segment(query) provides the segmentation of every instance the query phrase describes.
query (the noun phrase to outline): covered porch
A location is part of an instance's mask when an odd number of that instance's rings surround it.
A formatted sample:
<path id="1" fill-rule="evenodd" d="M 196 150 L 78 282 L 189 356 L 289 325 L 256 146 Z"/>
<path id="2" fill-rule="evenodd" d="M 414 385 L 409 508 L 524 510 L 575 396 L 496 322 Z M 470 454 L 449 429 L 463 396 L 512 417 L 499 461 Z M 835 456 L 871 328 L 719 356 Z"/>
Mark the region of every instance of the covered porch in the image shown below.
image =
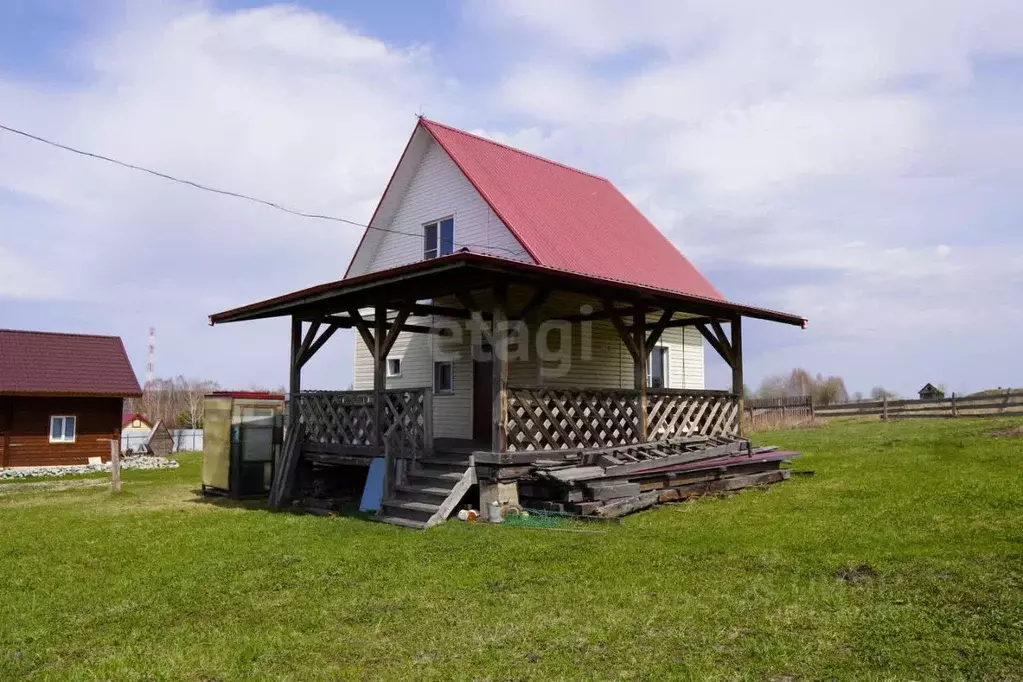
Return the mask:
<path id="1" fill-rule="evenodd" d="M 520 479 L 528 489 L 538 476 L 536 462 L 635 461 L 674 456 L 673 463 L 687 464 L 750 450 L 742 438 L 743 316 L 804 327 L 802 317 L 728 302 L 645 287 L 468 252 L 459 253 L 325 284 L 213 315 L 211 324 L 290 316 L 289 430 L 276 472 L 269 502 L 276 508 L 287 506 L 295 495 L 299 466 L 365 465 L 384 457 L 384 509 L 402 499 L 416 522 L 428 526 L 447 517 L 470 488 L 479 485 L 479 503 L 517 504 Z M 436 339 L 448 352 L 472 354 L 471 426 L 460 441 L 436 437 L 436 403 L 451 396 L 436 392 L 436 381 L 405 387 L 388 386 L 388 355 L 402 333 Z M 713 391 L 648 386 L 648 352 L 669 329 L 694 329 L 731 369 L 731 390 Z M 372 389 L 351 391 L 302 391 L 302 369 L 339 329 L 355 329 L 372 362 Z M 603 357 L 586 357 L 586 337 L 596 323 L 612 329 L 632 376 L 607 380 Z M 590 367 L 586 374 L 554 374 L 539 346 L 556 328 L 573 340 L 558 362 Z M 587 376 L 584 387 L 570 385 L 572 376 Z M 694 451 L 720 448 L 704 457 Z"/>

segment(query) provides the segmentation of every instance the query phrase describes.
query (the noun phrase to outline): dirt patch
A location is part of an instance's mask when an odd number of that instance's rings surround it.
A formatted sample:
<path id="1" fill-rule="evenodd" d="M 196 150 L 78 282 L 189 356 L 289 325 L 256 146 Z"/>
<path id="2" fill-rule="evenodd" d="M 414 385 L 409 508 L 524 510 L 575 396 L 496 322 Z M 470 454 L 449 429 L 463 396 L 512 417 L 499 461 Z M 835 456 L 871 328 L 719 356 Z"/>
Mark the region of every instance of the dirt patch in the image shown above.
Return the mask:
<path id="1" fill-rule="evenodd" d="M 836 574 L 837 578 L 853 585 L 861 585 L 870 582 L 875 578 L 876 573 L 872 567 L 866 562 L 854 567 L 846 567 L 839 570 Z"/>
<path id="2" fill-rule="evenodd" d="M 1019 427 L 992 432 L 992 437 L 1023 437 L 1023 426 Z"/>

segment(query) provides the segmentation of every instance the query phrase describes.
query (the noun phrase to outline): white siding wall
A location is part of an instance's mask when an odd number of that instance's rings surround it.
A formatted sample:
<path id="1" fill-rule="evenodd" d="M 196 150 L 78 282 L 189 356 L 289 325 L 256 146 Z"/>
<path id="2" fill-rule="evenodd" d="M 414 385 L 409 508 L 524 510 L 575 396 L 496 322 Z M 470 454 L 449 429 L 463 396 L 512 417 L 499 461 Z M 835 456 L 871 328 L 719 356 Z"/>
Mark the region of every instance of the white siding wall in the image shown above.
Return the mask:
<path id="1" fill-rule="evenodd" d="M 451 360 L 453 364 L 453 394 L 434 394 L 434 433 L 436 437 L 471 438 L 472 363 L 468 339 L 463 339 L 462 343 L 428 334 L 401 333 L 397 338 L 389 354 L 388 358 L 401 358 L 402 369 L 400 377 L 386 377 L 386 388 L 412 388 L 433 387 L 433 364 L 435 360 Z M 373 389 L 372 357 L 359 336 L 355 340 L 355 365 L 354 388 L 359 391 Z M 436 318 L 428 317 L 410 317 L 408 323 L 432 326 Z"/>
<path id="2" fill-rule="evenodd" d="M 473 252 L 488 252 L 501 257 L 534 262 L 440 146 L 430 137 L 415 172 L 387 228 L 402 232 L 420 234 L 424 223 L 453 215 L 455 250 L 469 243 Z M 453 355 L 454 394 L 434 396 L 434 434 L 439 437 L 471 438 L 472 362 L 468 337 L 459 344 L 429 334 L 400 334 L 391 351 L 390 357 L 402 357 L 402 376 L 386 379 L 389 388 L 413 388 L 432 386 L 434 359 L 444 359 L 447 354 Z M 377 239 L 367 240 L 363 248 L 376 248 L 366 272 L 376 271 L 419 261 L 423 258 L 423 240 L 399 234 L 384 233 Z M 372 358 L 360 337 L 356 336 L 354 386 L 358 390 L 372 389 Z M 409 324 L 434 325 L 434 317 L 409 318 Z"/>
<path id="3" fill-rule="evenodd" d="M 433 387 L 433 360 L 453 359 L 454 393 L 434 395 L 434 430 L 437 437 L 470 438 L 472 427 L 472 375 L 471 336 L 465 332 L 460 340 L 443 338 L 432 335 L 403 333 L 399 335 L 389 356 L 402 358 L 402 376 L 387 378 L 387 388 L 408 388 Z M 582 359 L 582 338 L 579 325 L 573 326 L 571 362 L 561 371 L 557 361 L 540 361 L 535 344 L 531 344 L 526 358 L 513 355 L 509 365 L 509 382 L 513 385 L 547 385 L 556 387 L 605 388 L 633 388 L 633 367 L 631 358 L 610 322 L 593 322 L 591 326 L 591 359 Z M 666 330 L 659 345 L 669 347 L 669 388 L 704 389 L 703 338 L 692 328 Z M 372 360 L 363 342 L 356 336 L 354 388 L 358 390 L 372 389 Z M 433 325 L 434 317 L 410 318 L 411 324 Z M 550 346 L 555 352 L 558 347 L 552 337 Z"/>
<path id="4" fill-rule="evenodd" d="M 455 250 L 466 244 L 479 245 L 469 247 L 473 252 L 489 252 L 499 256 L 533 262 L 516 239 L 494 213 L 450 158 L 436 142 L 430 139 L 413 178 L 388 228 L 407 233 L 422 234 L 424 223 L 453 215 Z M 367 273 L 423 260 L 423 239 L 399 234 L 383 233 Z"/>
<path id="5" fill-rule="evenodd" d="M 591 322 L 589 359 L 583 359 L 583 339 L 579 324 L 573 328 L 572 362 L 561 370 L 557 361 L 541 362 L 542 367 L 537 381 L 528 382 L 561 387 L 606 388 L 623 388 L 630 389 L 634 387 L 633 361 L 612 324 L 606 321 Z M 665 331 L 657 345 L 669 348 L 668 388 L 704 389 L 703 338 L 693 328 L 676 328 Z M 514 385 L 515 374 L 510 367 L 510 380 Z"/>

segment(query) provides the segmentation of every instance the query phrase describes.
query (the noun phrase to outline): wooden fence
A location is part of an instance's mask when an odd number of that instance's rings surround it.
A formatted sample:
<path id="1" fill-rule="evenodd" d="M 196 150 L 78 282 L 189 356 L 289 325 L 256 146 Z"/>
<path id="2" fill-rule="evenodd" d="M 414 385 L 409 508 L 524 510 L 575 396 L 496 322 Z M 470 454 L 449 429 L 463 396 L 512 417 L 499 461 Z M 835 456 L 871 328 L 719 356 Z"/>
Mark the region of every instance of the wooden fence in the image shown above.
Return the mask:
<path id="1" fill-rule="evenodd" d="M 508 451 L 551 450 L 619 446 L 642 442 L 640 416 L 640 392 L 635 390 L 567 389 L 544 387 L 508 387 Z M 658 389 L 647 391 L 647 441 L 687 435 L 733 436 L 738 434 L 738 407 L 734 396 L 726 392 Z"/>
<path id="2" fill-rule="evenodd" d="M 744 404 L 745 410 L 744 415 L 747 427 L 753 430 L 797 425 L 812 421 L 815 416 L 815 408 L 811 396 L 786 396 L 775 398 L 759 398 L 747 399 Z"/>
<path id="3" fill-rule="evenodd" d="M 877 416 L 883 419 L 975 417 L 1008 416 L 1023 416 L 1023 390 L 1007 389 L 1001 392 L 966 396 L 952 395 L 946 398 L 919 400 L 886 400 L 848 403 L 814 407 L 817 416 L 836 417 L 865 416 Z"/>

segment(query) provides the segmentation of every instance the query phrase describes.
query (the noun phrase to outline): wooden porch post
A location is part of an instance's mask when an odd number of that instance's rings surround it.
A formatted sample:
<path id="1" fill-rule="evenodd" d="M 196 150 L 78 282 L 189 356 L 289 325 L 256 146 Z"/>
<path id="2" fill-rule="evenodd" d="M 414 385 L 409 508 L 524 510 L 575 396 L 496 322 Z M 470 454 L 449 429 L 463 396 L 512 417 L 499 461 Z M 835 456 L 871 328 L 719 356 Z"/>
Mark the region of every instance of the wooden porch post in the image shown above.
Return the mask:
<path id="1" fill-rule="evenodd" d="M 373 383 L 374 397 L 374 418 L 375 440 L 378 445 L 383 445 L 385 432 L 383 424 L 383 395 L 385 390 L 386 374 L 386 350 L 385 345 L 387 333 L 387 309 L 385 305 L 376 304 L 374 314 L 374 328 L 372 353 L 374 361 Z"/>
<path id="2" fill-rule="evenodd" d="M 492 448 L 494 452 L 503 453 L 507 451 L 507 427 L 508 405 L 507 393 L 508 385 L 508 364 L 509 360 L 507 318 L 506 312 L 503 307 L 503 301 L 498 301 L 493 310 L 491 341 L 494 392 L 495 391 L 493 415 Z"/>
<path id="3" fill-rule="evenodd" d="M 646 372 L 647 363 L 646 312 L 644 306 L 637 306 L 627 312 L 633 315 L 633 325 L 627 328 L 621 318 L 622 309 L 616 309 L 610 300 L 604 300 L 604 309 L 634 361 L 634 387 L 639 393 L 639 413 L 637 421 L 639 433 L 637 434 L 639 442 L 646 442 L 648 433 L 647 410 Z"/>
<path id="4" fill-rule="evenodd" d="M 736 398 L 738 410 L 737 415 L 737 426 L 740 437 L 745 435 L 745 408 L 744 391 L 742 345 L 741 316 L 737 315 L 731 321 L 732 391 Z"/>
<path id="5" fill-rule="evenodd" d="M 636 306 L 633 324 L 633 333 L 637 352 L 634 361 L 634 381 L 635 387 L 639 392 L 639 438 L 640 442 L 646 442 L 648 438 L 647 393 L 647 373 L 648 355 L 646 337 L 646 309 L 642 306 Z"/>
<path id="6" fill-rule="evenodd" d="M 292 316 L 291 323 L 290 365 L 289 380 L 289 403 L 288 407 L 289 417 L 289 426 L 296 426 L 299 421 L 299 394 L 301 390 L 301 368 L 300 355 L 302 344 L 302 322 L 297 316 Z"/>

